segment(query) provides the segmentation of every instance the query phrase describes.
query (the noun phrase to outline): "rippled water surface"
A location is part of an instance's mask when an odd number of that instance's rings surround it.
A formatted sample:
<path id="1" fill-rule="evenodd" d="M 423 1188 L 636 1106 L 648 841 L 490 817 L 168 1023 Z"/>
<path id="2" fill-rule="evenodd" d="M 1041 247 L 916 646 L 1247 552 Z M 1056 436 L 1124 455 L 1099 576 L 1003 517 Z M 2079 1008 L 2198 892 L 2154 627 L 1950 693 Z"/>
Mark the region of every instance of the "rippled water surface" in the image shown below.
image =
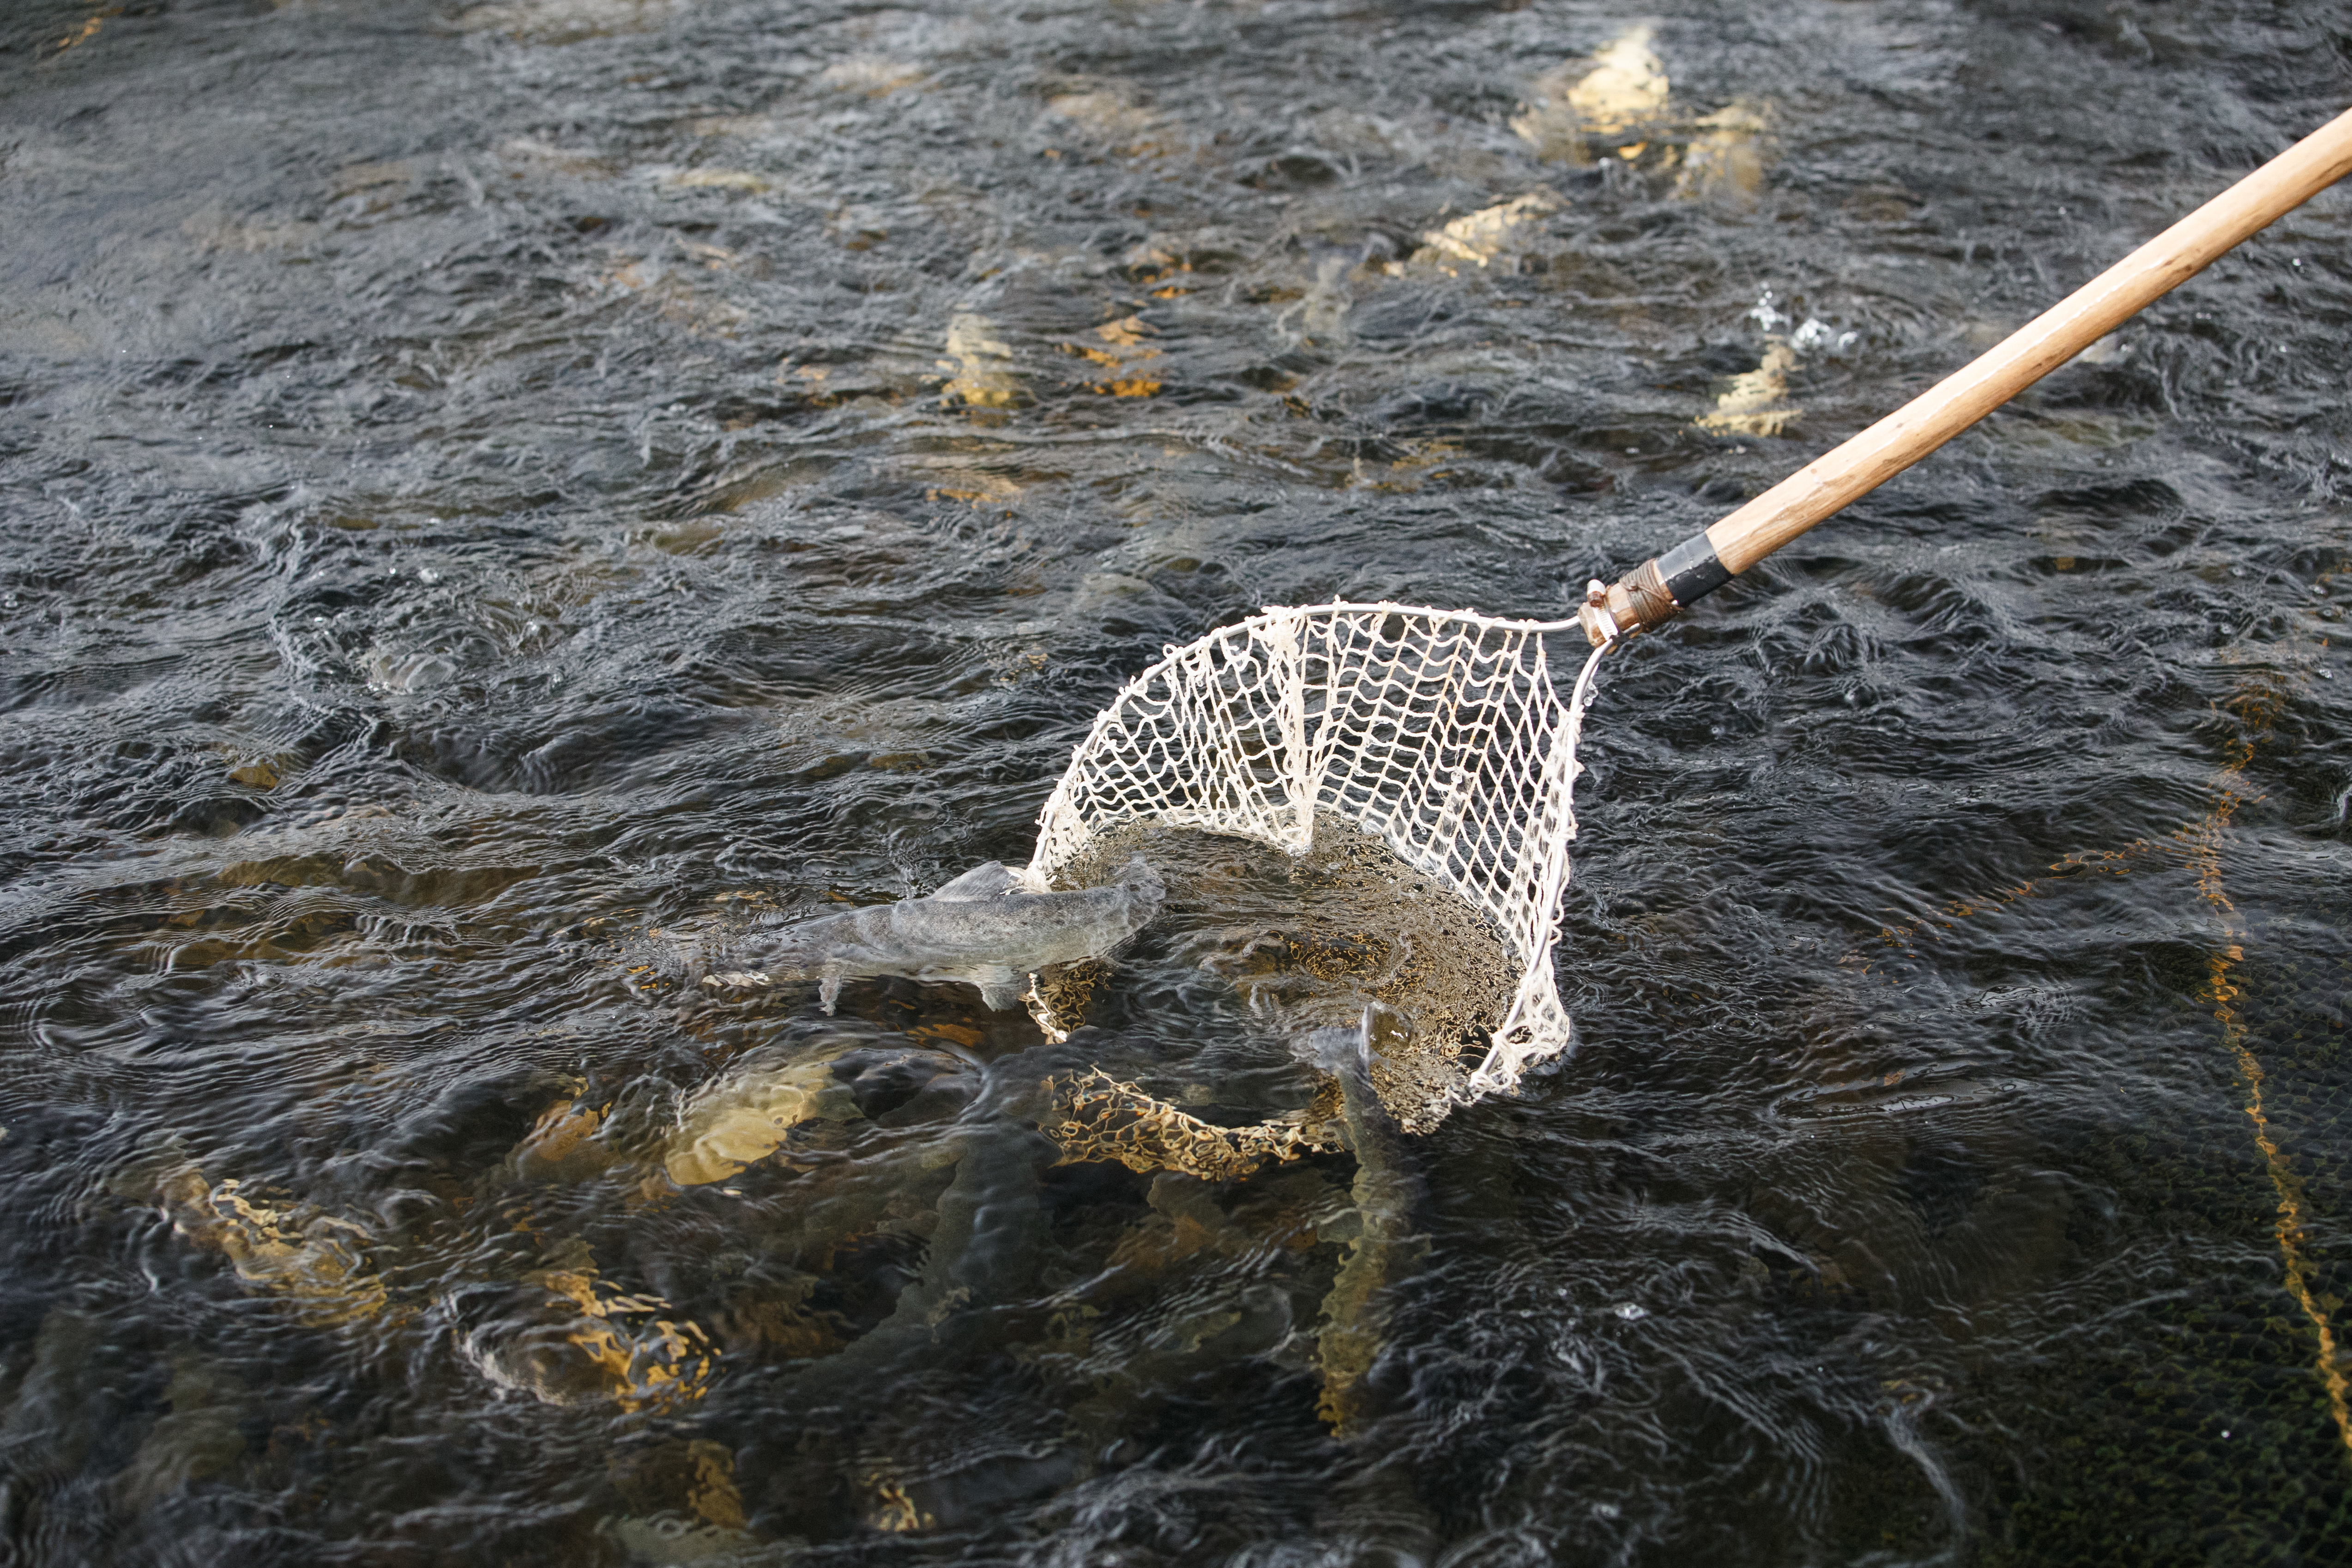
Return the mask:
<path id="1" fill-rule="evenodd" d="M 1888 408 L 2352 100 L 2352 9 L 2338 0 L 1796 0 L 1763 6 L 1031 0 L 898 8 L 772 0 L 23 0 L 0 23 L 0 1528 L 19 1561 L 50 1563 L 2322 1563 L 2352 1557 L 2351 665 L 2341 649 L 2352 538 L 2352 192 L 2322 196 L 1913 473 L 1602 668 L 1560 952 L 1577 1050 L 1518 1097 L 1213 1180 L 1056 1134 L 1056 1084 L 1142 1079 L 1205 1124 L 1308 1089 L 1124 992 L 1063 1045 L 963 987 L 891 981 L 701 1011 L 633 975 L 611 935 L 744 904 L 794 912 L 924 893 L 982 859 L 1025 860 L 1038 808 L 1092 714 L 1161 648 L 1275 603 L 1379 597 L 1547 618 Z M 740 1114 L 749 1157 L 668 1164 L 681 1130 Z"/>

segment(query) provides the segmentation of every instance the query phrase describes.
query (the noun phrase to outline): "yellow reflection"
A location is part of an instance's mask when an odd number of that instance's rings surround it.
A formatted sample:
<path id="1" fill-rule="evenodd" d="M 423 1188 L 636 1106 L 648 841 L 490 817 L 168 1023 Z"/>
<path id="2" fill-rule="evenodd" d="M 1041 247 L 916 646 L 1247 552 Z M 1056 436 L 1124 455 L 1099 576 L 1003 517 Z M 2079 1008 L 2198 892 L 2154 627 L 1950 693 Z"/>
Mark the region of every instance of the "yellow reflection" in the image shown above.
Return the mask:
<path id="1" fill-rule="evenodd" d="M 1788 403 L 1787 375 L 1796 363 L 1795 354 L 1787 345 L 1775 342 L 1767 350 L 1757 370 L 1734 376 L 1728 388 L 1717 397 L 1716 410 L 1696 420 L 1697 427 L 1714 434 L 1761 437 L 1779 437 L 1801 417 L 1801 409 Z"/>
<path id="2" fill-rule="evenodd" d="M 1098 347 L 1078 342 L 1064 343 L 1064 349 L 1115 373 L 1108 380 L 1087 383 L 1090 390 L 1125 397 L 1156 395 L 1165 384 L 1153 374 L 1137 368 L 1146 362 L 1161 357 L 1161 350 L 1145 345 L 1141 339 L 1154 331 L 1138 316 L 1132 315 L 1095 328 L 1095 335 L 1104 346 Z"/>
<path id="3" fill-rule="evenodd" d="M 389 1300 L 385 1286 L 366 1264 L 361 1248 L 366 1235 L 357 1225 L 317 1211 L 249 1197 L 234 1179 L 213 1186 L 192 1166 L 166 1176 L 159 1185 L 162 1201 L 180 1234 L 226 1257 L 243 1284 L 289 1300 L 299 1321 L 311 1327 L 337 1327 L 383 1313 Z"/>
<path id="4" fill-rule="evenodd" d="M 52 52 L 52 58 L 82 44 L 97 35 L 107 19 L 121 14 L 122 6 L 107 6 L 93 13 L 73 32 L 57 40 Z"/>
<path id="5" fill-rule="evenodd" d="M 1001 408 L 1013 405 L 1021 390 L 1013 371 L 1013 351 L 997 335 L 997 324 L 981 313 L 957 312 L 951 317 L 944 346 L 949 358 L 940 363 L 954 373 L 943 389 L 948 398 L 974 407 Z"/>
<path id="6" fill-rule="evenodd" d="M 678 1186 L 704 1185 L 734 1176 L 781 1148 L 793 1129 L 813 1120 L 846 1120 L 856 1114 L 853 1099 L 833 1074 L 833 1051 L 780 1066 L 759 1064 L 739 1069 L 706 1087 L 687 1108 L 678 1131 L 670 1138 L 663 1155 L 664 1173 Z"/>
<path id="7" fill-rule="evenodd" d="M 1423 247 L 1415 252 L 1411 261 L 1432 265 L 1454 276 L 1464 264 L 1485 269 L 1508 250 L 1521 247 L 1533 237 L 1542 218 L 1563 205 L 1559 198 L 1547 192 L 1536 192 L 1471 213 L 1422 235 Z"/>
<path id="8" fill-rule="evenodd" d="M 1589 163 L 1588 138 L 1609 139 L 1641 129 L 1664 113 L 1670 87 L 1663 64 L 1651 46 L 1655 29 L 1643 25 L 1626 31 L 1585 61 L 1563 64 L 1537 81 L 1535 96 L 1509 123 L 1512 131 L 1546 160 Z"/>
<path id="9" fill-rule="evenodd" d="M 1769 125 L 1764 110 L 1757 105 L 1738 102 L 1696 121 L 1701 132 L 1689 142 L 1675 177 L 1675 194 L 1683 197 L 1727 199 L 1741 205 L 1754 202 L 1762 188 L 1766 167 L 1765 134 Z"/>

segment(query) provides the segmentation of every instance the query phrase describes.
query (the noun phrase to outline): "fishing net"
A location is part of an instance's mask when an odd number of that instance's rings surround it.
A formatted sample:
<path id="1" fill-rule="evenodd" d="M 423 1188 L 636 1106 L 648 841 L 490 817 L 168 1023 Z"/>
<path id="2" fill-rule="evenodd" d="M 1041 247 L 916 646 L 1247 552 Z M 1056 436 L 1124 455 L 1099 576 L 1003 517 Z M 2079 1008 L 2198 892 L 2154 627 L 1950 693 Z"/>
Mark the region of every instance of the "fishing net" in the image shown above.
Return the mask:
<path id="1" fill-rule="evenodd" d="M 1302 857 L 1315 847 L 1318 816 L 1376 837 L 1406 868 L 1442 885 L 1484 920 L 1517 972 L 1482 1058 L 1460 1083 L 1460 1099 L 1514 1089 L 1527 1069 L 1569 1045 L 1571 1021 L 1559 995 L 1552 957 L 1575 821 L 1570 801 L 1580 724 L 1600 649 L 1587 660 L 1566 703 L 1554 688 L 1542 637 L 1576 623 L 1535 623 L 1378 603 L 1274 608 L 1176 648 L 1129 682 L 1097 718 L 1046 805 L 1026 881 L 1041 889 L 1100 838 L 1139 824 L 1252 838 Z"/>

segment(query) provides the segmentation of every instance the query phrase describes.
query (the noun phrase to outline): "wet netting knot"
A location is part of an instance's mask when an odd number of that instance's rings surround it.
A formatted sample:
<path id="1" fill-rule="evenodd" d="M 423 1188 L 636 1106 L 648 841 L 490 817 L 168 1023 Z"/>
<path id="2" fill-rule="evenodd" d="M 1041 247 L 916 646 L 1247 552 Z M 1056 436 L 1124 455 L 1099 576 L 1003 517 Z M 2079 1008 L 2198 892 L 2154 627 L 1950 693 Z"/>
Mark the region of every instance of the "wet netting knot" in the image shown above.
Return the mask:
<path id="1" fill-rule="evenodd" d="M 1339 603 L 1273 609 L 1176 648 L 1129 682 L 1097 719 L 1045 807 L 1026 882 L 1042 889 L 1101 837 L 1138 824 L 1247 837 L 1305 857 L 1315 846 L 1318 817 L 1377 837 L 1403 867 L 1438 882 L 1482 918 L 1518 971 L 1507 1008 L 1486 1032 L 1491 1044 L 1457 1090 L 1461 1100 L 1516 1088 L 1526 1070 L 1569 1046 L 1571 1021 L 1559 997 L 1551 957 L 1576 824 L 1570 798 L 1580 721 L 1601 651 L 1594 648 L 1565 702 L 1555 689 L 1543 637 L 1577 623 L 1518 621 L 1398 605 Z"/>

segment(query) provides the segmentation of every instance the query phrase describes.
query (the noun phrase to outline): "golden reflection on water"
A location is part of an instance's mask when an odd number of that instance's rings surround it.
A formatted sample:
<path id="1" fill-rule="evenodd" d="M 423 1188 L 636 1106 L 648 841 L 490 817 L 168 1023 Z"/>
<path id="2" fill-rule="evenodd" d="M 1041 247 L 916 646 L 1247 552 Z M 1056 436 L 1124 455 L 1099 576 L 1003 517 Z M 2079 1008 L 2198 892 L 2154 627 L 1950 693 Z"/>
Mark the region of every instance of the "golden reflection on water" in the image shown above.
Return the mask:
<path id="1" fill-rule="evenodd" d="M 1454 219 L 1422 235 L 1423 246 L 1410 258 L 1410 263 L 1431 267 L 1450 277 L 1459 276 L 1462 265 L 1485 269 L 1512 250 L 1524 248 L 1538 231 L 1539 219 L 1560 210 L 1564 204 L 1550 193 L 1538 190 Z"/>
<path id="2" fill-rule="evenodd" d="M 1798 362 L 1792 349 L 1777 340 L 1769 346 L 1757 370 L 1734 375 L 1729 386 L 1717 397 L 1715 409 L 1696 421 L 1696 427 L 1713 434 L 1768 437 L 1782 436 L 1801 416 L 1801 410 L 1788 403 L 1787 375 Z"/>
<path id="3" fill-rule="evenodd" d="M 1121 397 L 1151 396 L 1163 389 L 1163 383 L 1150 373 L 1137 367 L 1163 356 L 1160 350 L 1144 343 L 1144 338 L 1154 331 L 1139 315 L 1131 315 L 1097 327 L 1093 334 L 1101 347 L 1076 341 L 1064 344 L 1064 349 L 1111 372 L 1107 379 L 1086 383 L 1093 390 Z"/>
<path id="4" fill-rule="evenodd" d="M 51 47 L 51 58 L 89 41 L 98 35 L 107 20 L 122 14 L 123 6 L 110 5 L 97 9 L 72 32 L 57 39 Z"/>
<path id="5" fill-rule="evenodd" d="M 166 1173 L 158 1183 L 158 1195 L 176 1231 L 198 1246 L 223 1254 L 246 1287 L 288 1300 L 298 1321 L 313 1328 L 338 1328 L 384 1313 L 388 1304 L 387 1289 L 364 1260 L 365 1230 L 352 1222 L 302 1206 L 247 1196 L 235 1178 L 213 1186 L 191 1165 Z"/>
<path id="6" fill-rule="evenodd" d="M 1597 145 L 1643 129 L 1664 113 L 1670 85 L 1662 61 L 1652 47 L 1656 29 L 1642 25 L 1626 31 L 1586 60 L 1565 63 L 1538 80 L 1533 98 L 1510 122 L 1510 129 L 1545 159 L 1583 163 L 1592 158 Z"/>
<path id="7" fill-rule="evenodd" d="M 998 324 L 982 315 L 966 310 L 951 316 L 944 344 L 948 358 L 940 364 L 954 373 L 942 388 L 946 398 L 977 408 L 1011 407 L 1021 393 L 1013 369 L 1013 352 L 998 334 Z"/>
<path id="8" fill-rule="evenodd" d="M 1745 206 L 1754 206 L 1763 187 L 1769 163 L 1766 138 L 1770 120 L 1768 107 L 1742 100 L 1696 121 L 1699 132 L 1685 149 L 1675 184 L 1675 194 L 1686 197 L 1725 198 Z"/>

